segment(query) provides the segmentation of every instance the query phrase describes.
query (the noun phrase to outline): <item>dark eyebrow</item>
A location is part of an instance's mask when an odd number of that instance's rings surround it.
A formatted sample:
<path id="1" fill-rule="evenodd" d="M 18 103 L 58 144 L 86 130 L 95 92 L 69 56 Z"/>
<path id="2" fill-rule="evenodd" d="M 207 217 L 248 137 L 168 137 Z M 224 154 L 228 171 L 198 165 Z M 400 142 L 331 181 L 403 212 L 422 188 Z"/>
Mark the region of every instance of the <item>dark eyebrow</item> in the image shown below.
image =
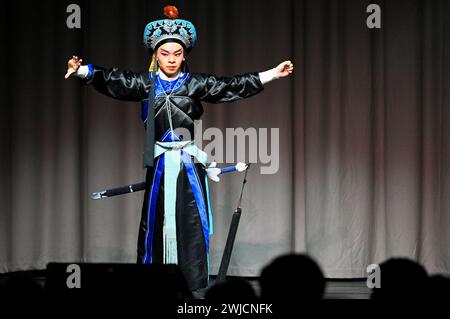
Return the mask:
<path id="1" fill-rule="evenodd" d="M 161 51 L 165 53 L 170 53 L 170 52 L 166 50 L 161 48 Z M 182 51 L 182 49 L 179 49 L 174 52 L 175 53 L 183 52 Z"/>

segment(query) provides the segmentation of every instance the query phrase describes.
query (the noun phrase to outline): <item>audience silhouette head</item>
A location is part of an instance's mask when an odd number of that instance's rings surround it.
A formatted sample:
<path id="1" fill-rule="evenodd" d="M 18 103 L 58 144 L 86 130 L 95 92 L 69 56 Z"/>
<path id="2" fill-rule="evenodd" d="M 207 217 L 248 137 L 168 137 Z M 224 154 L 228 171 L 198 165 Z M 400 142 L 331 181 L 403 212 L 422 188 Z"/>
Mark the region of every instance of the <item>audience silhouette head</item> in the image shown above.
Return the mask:
<path id="1" fill-rule="evenodd" d="M 306 299 L 319 299 L 323 297 L 325 286 L 325 280 L 322 272 L 319 266 L 311 257 L 300 254 L 289 254 L 278 257 L 262 269 L 260 281 L 261 285 L 261 298 L 269 300 L 280 300 L 290 302 L 294 298 L 299 301 Z"/>
<path id="2" fill-rule="evenodd" d="M 392 258 L 380 264 L 380 288 L 374 288 L 371 298 L 375 300 L 389 300 L 393 301 L 403 299 L 408 300 L 421 298 L 425 296 L 428 275 L 426 271 L 421 265 L 414 261 L 404 258 Z"/>

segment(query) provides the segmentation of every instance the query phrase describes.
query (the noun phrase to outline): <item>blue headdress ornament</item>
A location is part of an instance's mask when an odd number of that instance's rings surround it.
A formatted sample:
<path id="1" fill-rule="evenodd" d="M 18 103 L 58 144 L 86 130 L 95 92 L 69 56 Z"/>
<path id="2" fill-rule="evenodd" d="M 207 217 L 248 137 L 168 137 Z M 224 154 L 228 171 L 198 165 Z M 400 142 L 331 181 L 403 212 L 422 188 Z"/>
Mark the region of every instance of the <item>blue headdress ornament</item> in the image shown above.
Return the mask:
<path id="1" fill-rule="evenodd" d="M 181 19 L 178 19 L 178 9 L 173 6 L 166 6 L 164 9 L 164 13 L 167 18 L 150 22 L 145 27 L 143 36 L 143 40 L 145 48 L 152 51 L 155 51 L 159 45 L 168 41 L 173 40 L 183 45 L 186 51 L 190 51 L 195 45 L 197 38 L 196 30 L 193 24 L 189 21 Z"/>

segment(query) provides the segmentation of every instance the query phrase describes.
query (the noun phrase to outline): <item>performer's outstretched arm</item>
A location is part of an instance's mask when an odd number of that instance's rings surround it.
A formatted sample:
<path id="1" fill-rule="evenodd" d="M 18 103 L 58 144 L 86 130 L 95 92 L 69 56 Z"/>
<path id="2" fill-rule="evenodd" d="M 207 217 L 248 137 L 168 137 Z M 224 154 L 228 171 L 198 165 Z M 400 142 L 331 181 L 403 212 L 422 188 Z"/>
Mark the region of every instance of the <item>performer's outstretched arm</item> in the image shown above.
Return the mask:
<path id="1" fill-rule="evenodd" d="M 287 76 L 293 72 L 293 65 L 290 60 L 281 63 L 276 67 L 267 71 L 258 73 L 251 73 L 229 77 L 217 77 L 213 75 L 201 74 L 196 74 L 192 77 L 195 82 L 193 86 L 196 92 L 196 96 L 201 100 L 210 103 L 215 103 L 230 102 L 249 97 L 262 91 L 263 89 L 263 85 L 273 80 Z"/>
<path id="2" fill-rule="evenodd" d="M 84 84 L 91 84 L 101 93 L 119 100 L 136 101 L 140 101 L 147 98 L 150 87 L 150 83 L 147 73 L 135 73 L 127 71 L 123 71 L 116 68 L 106 69 L 102 67 L 90 65 L 81 65 L 82 59 L 78 59 L 78 56 L 73 56 L 68 62 L 68 69 L 65 77 L 66 79 L 72 75 L 75 75 L 83 80 Z"/>

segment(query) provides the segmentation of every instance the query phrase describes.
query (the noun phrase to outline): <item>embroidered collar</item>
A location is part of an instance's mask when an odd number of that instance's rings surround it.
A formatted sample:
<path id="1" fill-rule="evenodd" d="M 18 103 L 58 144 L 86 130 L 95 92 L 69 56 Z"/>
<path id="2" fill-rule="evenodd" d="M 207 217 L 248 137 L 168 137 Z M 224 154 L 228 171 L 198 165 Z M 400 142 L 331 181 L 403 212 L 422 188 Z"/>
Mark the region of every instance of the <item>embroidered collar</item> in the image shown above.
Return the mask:
<path id="1" fill-rule="evenodd" d="M 158 75 L 156 77 L 156 81 L 155 94 L 155 98 L 158 98 L 165 95 L 175 91 L 181 87 L 190 77 L 190 73 L 182 73 L 177 79 L 173 80 L 167 80 L 161 79 L 163 78 Z M 151 73 L 149 73 L 149 77 L 151 78 Z"/>

